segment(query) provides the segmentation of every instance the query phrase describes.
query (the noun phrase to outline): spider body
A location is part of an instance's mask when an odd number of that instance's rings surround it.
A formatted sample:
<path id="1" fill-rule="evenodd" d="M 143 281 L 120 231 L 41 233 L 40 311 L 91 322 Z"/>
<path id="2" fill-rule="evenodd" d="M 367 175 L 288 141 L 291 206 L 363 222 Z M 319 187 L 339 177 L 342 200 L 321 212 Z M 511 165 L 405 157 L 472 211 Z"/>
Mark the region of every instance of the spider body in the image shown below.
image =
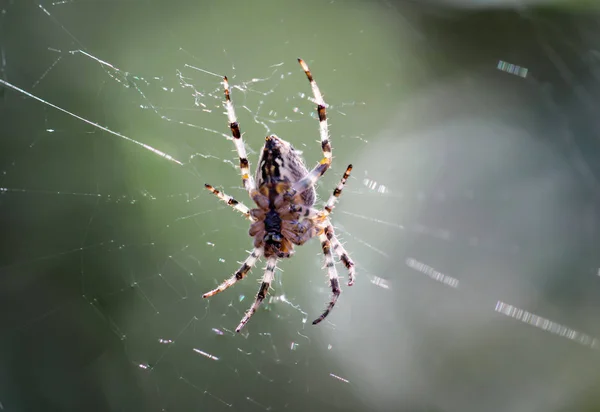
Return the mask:
<path id="1" fill-rule="evenodd" d="M 333 308 L 340 293 L 339 280 L 333 256 L 334 252 L 346 267 L 349 273 L 348 286 L 353 284 L 355 275 L 354 264 L 337 238 L 329 217 L 353 167 L 349 166 L 323 209 L 314 208 L 316 197 L 314 185 L 330 166 L 332 158 L 326 115 L 326 105 L 306 63 L 298 59 L 310 83 L 317 106 L 320 127 L 321 145 L 324 158 L 309 172 L 300 154 L 290 143 L 274 135 L 267 136 L 259 160 L 254 180 L 250 174 L 250 168 L 241 134 L 230 95 L 228 80 L 224 78 L 227 115 L 234 143 L 238 152 L 243 185 L 257 207 L 250 209 L 238 201 L 206 184 L 207 189 L 252 221 L 248 234 L 254 238 L 254 249 L 236 272 L 215 289 L 202 296 L 206 298 L 223 291 L 245 277 L 255 263 L 263 256 L 268 260 L 261 286 L 254 302 L 236 329 L 238 333 L 249 320 L 264 299 L 273 280 L 278 259 L 291 257 L 294 252 L 294 246 L 303 244 L 313 237 L 319 236 L 325 260 L 332 296 L 325 312 L 312 323 L 320 323 Z"/>
<path id="2" fill-rule="evenodd" d="M 254 239 L 254 248 L 264 248 L 265 259 L 274 256 L 281 258 L 289 258 L 294 254 L 293 245 L 301 243 L 306 224 L 299 224 L 299 213 L 294 211 L 297 204 L 308 208 L 314 205 L 316 194 L 314 188 L 310 188 L 288 200 L 284 199 L 283 194 L 290 190 L 292 186 L 309 173 L 298 152 L 286 141 L 274 135 L 267 136 L 259 161 L 255 179 L 260 196 L 257 203 L 259 207 L 250 211 L 251 215 L 257 220 L 251 227 L 249 233 Z"/>

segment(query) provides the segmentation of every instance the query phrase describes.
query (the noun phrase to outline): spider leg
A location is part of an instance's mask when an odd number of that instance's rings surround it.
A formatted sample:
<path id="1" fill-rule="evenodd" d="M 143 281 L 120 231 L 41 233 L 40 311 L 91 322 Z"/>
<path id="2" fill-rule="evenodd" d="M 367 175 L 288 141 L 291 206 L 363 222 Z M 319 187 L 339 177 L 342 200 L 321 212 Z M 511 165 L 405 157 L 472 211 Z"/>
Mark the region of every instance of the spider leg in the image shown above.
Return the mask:
<path id="1" fill-rule="evenodd" d="M 226 100 L 225 105 L 227 113 L 229 124 L 233 139 L 239 158 L 242 179 L 244 187 L 253 198 L 253 193 L 256 189 L 254 179 L 250 173 L 250 167 L 246 152 L 245 147 L 235 113 L 234 107 L 230 95 L 229 83 L 227 77 L 225 77 L 223 82 Z"/>
<path id="2" fill-rule="evenodd" d="M 355 265 L 353 261 L 350 257 L 345 249 L 335 234 L 334 229 L 329 220 L 327 220 L 327 226 L 325 229 L 325 235 L 330 241 L 334 251 L 346 268 L 348 272 L 348 281 L 347 285 L 351 287 L 354 283 L 355 277 Z"/>
<path id="3" fill-rule="evenodd" d="M 352 169 L 352 165 L 349 165 L 346 170 L 340 182 L 335 189 L 325 205 L 322 216 L 325 218 L 325 236 L 330 241 L 334 251 L 343 263 L 348 271 L 348 286 L 352 286 L 354 284 L 355 274 L 355 264 L 349 256 L 347 252 L 337 238 L 335 234 L 334 229 L 328 217 L 333 210 L 336 202 L 340 196 L 347 180 L 350 175 Z"/>
<path id="4" fill-rule="evenodd" d="M 333 256 L 331 250 L 331 244 L 323 230 L 319 235 L 327 269 L 332 293 L 332 295 L 327 307 L 321 316 L 313 321 L 312 324 L 315 325 L 324 320 L 332 310 L 341 292 L 339 282 L 339 277 L 336 270 Z"/>
<path id="5" fill-rule="evenodd" d="M 263 254 L 264 250 L 261 248 L 255 248 L 243 263 L 241 267 L 229 278 L 224 281 L 216 288 L 211 291 L 204 294 L 202 298 L 206 298 L 212 296 L 225 290 L 236 283 L 244 278 L 254 265 L 257 261 Z"/>
<path id="6" fill-rule="evenodd" d="M 327 202 L 323 210 L 318 209 L 307 205 L 300 205 L 292 203 L 288 206 L 289 210 L 278 210 L 279 213 L 296 213 L 298 218 L 304 218 L 301 222 L 297 223 L 293 226 L 294 231 L 299 236 L 291 238 L 292 242 L 298 245 L 302 245 L 311 238 L 318 234 L 319 227 L 323 227 L 324 222 L 331 226 L 328 217 L 333 210 L 336 202 L 340 196 L 350 174 L 353 166 L 349 164 L 340 182 L 336 187 Z M 342 245 L 337 242 L 340 247 Z M 345 263 L 346 267 L 349 266 Z"/>
<path id="7" fill-rule="evenodd" d="M 297 223 L 291 232 L 295 235 L 289 239 L 298 246 L 302 245 L 317 235 L 321 229 L 317 223 L 314 219 L 306 219 L 301 222 Z"/>
<path id="8" fill-rule="evenodd" d="M 265 271 L 262 281 L 262 283 L 257 294 L 255 301 L 246 313 L 245 315 L 236 329 L 236 332 L 240 332 L 240 331 L 246 324 L 252 316 L 256 311 L 264 299 L 273 280 L 277 261 L 277 257 L 270 257 L 267 261 L 267 265 Z"/>
<path id="9" fill-rule="evenodd" d="M 284 198 L 289 200 L 295 195 L 303 192 L 313 186 L 316 182 L 328 169 L 332 162 L 332 149 L 329 140 L 329 135 L 326 111 L 326 104 L 308 66 L 302 59 L 298 60 L 310 83 L 315 102 L 317 103 L 317 111 L 319 119 L 321 145 L 323 154 L 323 158 L 316 167 L 312 170 L 304 177 L 298 181 L 284 194 Z"/>
<path id="10" fill-rule="evenodd" d="M 205 188 L 211 192 L 215 195 L 221 200 L 230 206 L 244 215 L 244 216 L 252 221 L 255 221 L 255 218 L 251 216 L 249 208 L 242 203 L 238 201 L 232 197 L 216 189 L 212 186 L 208 184 L 205 184 Z"/>
<path id="11" fill-rule="evenodd" d="M 329 198 L 323 210 L 319 210 L 313 207 L 304 205 L 290 204 L 289 209 L 289 213 L 298 213 L 302 217 L 309 219 L 319 217 L 319 221 L 321 222 L 330 215 L 334 208 L 336 202 L 341 195 L 343 189 L 350 175 L 353 166 L 349 165 L 346 170 L 339 184 L 338 184 Z"/>
<path id="12" fill-rule="evenodd" d="M 342 177 L 339 184 L 337 185 L 332 194 L 328 200 L 324 208 L 323 214 L 324 218 L 329 216 L 333 210 L 336 202 L 340 196 L 345 185 L 349 177 L 353 166 L 350 164 L 347 168 Z"/>

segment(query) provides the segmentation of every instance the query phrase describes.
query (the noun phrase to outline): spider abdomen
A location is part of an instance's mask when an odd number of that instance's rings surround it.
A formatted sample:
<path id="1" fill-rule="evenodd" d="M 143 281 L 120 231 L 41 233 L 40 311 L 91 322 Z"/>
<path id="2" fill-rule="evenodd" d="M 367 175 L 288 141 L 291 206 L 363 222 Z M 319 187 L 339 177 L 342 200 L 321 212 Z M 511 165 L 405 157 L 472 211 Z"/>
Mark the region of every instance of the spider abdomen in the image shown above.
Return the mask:
<path id="1" fill-rule="evenodd" d="M 260 156 L 256 173 L 257 187 L 262 188 L 266 186 L 266 190 L 273 198 L 289 188 L 294 183 L 302 179 L 308 172 L 300 153 L 288 142 L 274 135 L 266 137 L 265 142 Z M 316 196 L 315 189 L 312 187 L 301 193 L 302 204 L 309 206 L 314 205 Z M 287 185 L 282 185 L 282 183 L 287 183 Z"/>

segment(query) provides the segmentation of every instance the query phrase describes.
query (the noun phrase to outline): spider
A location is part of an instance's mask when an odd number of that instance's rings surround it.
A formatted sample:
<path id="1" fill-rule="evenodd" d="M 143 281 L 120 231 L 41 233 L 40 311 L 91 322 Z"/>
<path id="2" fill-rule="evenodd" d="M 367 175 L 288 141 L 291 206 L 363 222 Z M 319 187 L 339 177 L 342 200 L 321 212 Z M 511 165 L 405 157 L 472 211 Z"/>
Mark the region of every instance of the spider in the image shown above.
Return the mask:
<path id="1" fill-rule="evenodd" d="M 299 152 L 294 149 L 290 143 L 274 135 L 267 136 L 259 159 L 255 180 L 251 177 L 249 162 L 231 98 L 228 79 L 224 77 L 225 106 L 234 144 L 238 152 L 243 186 L 258 208 L 251 209 L 210 185 L 205 183 L 206 188 L 252 222 L 249 233 L 254 239 L 254 248 L 238 270 L 215 289 L 204 294 L 202 298 L 207 298 L 223 291 L 244 278 L 260 258 L 265 256 L 267 263 L 262 282 L 254 302 L 237 327 L 235 332 L 240 332 L 264 300 L 272 282 L 278 260 L 291 257 L 294 252 L 294 245 L 302 245 L 310 239 L 318 235 L 325 259 L 332 295 L 324 313 L 311 323 L 317 324 L 327 317 L 341 293 L 338 276 L 331 248 L 344 264 L 348 272 L 348 286 L 353 286 L 355 275 L 355 265 L 336 236 L 329 217 L 351 172 L 352 165 L 348 166 L 342 178 L 322 210 L 316 209 L 314 205 L 316 199 L 315 184 L 328 169 L 333 161 L 326 114 L 326 104 L 308 66 L 302 59 L 298 60 L 310 83 L 317 109 L 323 158 L 309 173 Z"/>

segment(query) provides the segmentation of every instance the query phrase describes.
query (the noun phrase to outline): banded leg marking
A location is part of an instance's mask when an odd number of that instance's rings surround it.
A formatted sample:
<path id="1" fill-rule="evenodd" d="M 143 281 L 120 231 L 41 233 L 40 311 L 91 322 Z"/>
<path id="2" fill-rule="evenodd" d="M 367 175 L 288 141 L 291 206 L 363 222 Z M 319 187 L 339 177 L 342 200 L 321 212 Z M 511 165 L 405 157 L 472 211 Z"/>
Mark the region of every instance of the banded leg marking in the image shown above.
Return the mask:
<path id="1" fill-rule="evenodd" d="M 261 285 L 257 294 L 255 301 L 246 313 L 245 315 L 236 329 L 236 332 L 240 332 L 242 328 L 246 325 L 252 316 L 256 311 L 266 296 L 273 280 L 277 261 L 277 257 L 271 257 L 267 260 L 267 264 Z"/>
<path id="2" fill-rule="evenodd" d="M 330 300 L 324 312 L 316 319 L 311 323 L 314 325 L 318 324 L 326 318 L 334 307 L 341 292 L 339 283 L 339 279 L 331 250 L 331 243 L 323 231 L 319 236 L 324 256 L 325 256 L 325 262 L 327 269 L 332 295 Z"/>
<path id="3" fill-rule="evenodd" d="M 332 194 L 329 198 L 324 208 L 323 213 L 324 217 L 328 217 L 333 210 L 337 201 L 341 195 L 343 189 L 349 177 L 352 170 L 352 165 L 350 164 L 347 168 L 343 175 L 339 184 L 337 185 Z"/>
<path id="4" fill-rule="evenodd" d="M 348 272 L 348 281 L 347 285 L 350 286 L 354 285 L 356 271 L 355 264 L 335 234 L 334 229 L 328 219 L 327 222 L 327 226 L 325 229 L 325 235 L 330 241 L 334 251 L 346 268 Z"/>
<path id="5" fill-rule="evenodd" d="M 247 218 L 253 221 L 255 220 L 250 214 L 250 209 L 242 203 L 238 201 L 232 197 L 216 189 L 212 186 L 208 184 L 205 184 L 205 188 L 215 195 L 221 200 L 233 208 L 241 213 Z"/>
<path id="6" fill-rule="evenodd" d="M 297 182 L 288 190 L 284 196 L 287 200 L 296 194 L 304 192 L 309 188 L 315 185 L 319 178 L 327 171 L 331 164 L 332 160 L 332 149 L 330 144 L 326 110 L 327 106 L 316 82 L 313 78 L 312 74 L 308 66 L 300 57 L 298 60 L 310 83 L 314 99 L 317 105 L 317 111 L 319 119 L 319 129 L 321 145 L 323 156 L 322 160 L 303 178 Z"/>
<path id="7" fill-rule="evenodd" d="M 250 167 L 238 122 L 235 114 L 235 110 L 230 95 L 230 90 L 227 77 L 225 77 L 223 82 L 226 100 L 225 104 L 230 128 L 235 146 L 239 157 L 240 167 L 244 187 L 250 194 L 255 188 L 255 183 L 253 178 L 250 173 Z"/>
<path id="8" fill-rule="evenodd" d="M 207 298 L 219 293 L 234 285 L 234 284 L 243 279 L 255 264 L 259 258 L 263 255 L 264 250 L 261 248 L 255 248 L 243 263 L 241 267 L 229 278 L 224 281 L 216 288 L 209 292 L 205 293 L 202 297 Z"/>

